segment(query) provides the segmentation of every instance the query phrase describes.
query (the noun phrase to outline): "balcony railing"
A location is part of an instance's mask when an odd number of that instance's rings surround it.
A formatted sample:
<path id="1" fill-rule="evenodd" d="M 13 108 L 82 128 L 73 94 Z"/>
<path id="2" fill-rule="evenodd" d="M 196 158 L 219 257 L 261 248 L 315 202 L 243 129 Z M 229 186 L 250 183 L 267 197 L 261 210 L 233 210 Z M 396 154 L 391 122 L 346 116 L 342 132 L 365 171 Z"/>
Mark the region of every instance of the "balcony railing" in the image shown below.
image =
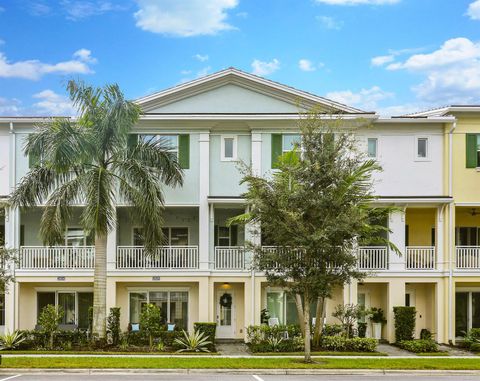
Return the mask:
<path id="1" fill-rule="evenodd" d="M 432 270 L 436 268 L 436 261 L 435 246 L 410 246 L 406 248 L 406 270 Z"/>
<path id="2" fill-rule="evenodd" d="M 388 256 L 388 251 L 386 247 L 378 247 L 372 246 L 370 247 L 359 247 L 357 252 L 358 268 L 361 270 L 388 270 L 389 265 Z"/>
<path id="3" fill-rule="evenodd" d="M 19 265 L 19 269 L 29 270 L 30 269 L 44 270 L 57 269 L 94 269 L 95 248 L 92 246 L 56 246 L 52 247 L 36 246 L 24 246 L 20 248 Z"/>
<path id="4" fill-rule="evenodd" d="M 215 269 L 220 270 L 243 270 L 246 268 L 245 255 L 245 247 L 237 246 L 227 247 L 229 246 L 216 246 L 214 254 L 214 263 Z"/>
<path id="5" fill-rule="evenodd" d="M 168 246 L 158 247 L 153 254 L 148 255 L 143 246 L 119 246 L 117 249 L 117 254 L 116 269 L 197 269 L 199 266 L 198 246 Z"/>
<path id="6" fill-rule="evenodd" d="M 456 246 L 456 269 L 480 269 L 480 246 Z"/>

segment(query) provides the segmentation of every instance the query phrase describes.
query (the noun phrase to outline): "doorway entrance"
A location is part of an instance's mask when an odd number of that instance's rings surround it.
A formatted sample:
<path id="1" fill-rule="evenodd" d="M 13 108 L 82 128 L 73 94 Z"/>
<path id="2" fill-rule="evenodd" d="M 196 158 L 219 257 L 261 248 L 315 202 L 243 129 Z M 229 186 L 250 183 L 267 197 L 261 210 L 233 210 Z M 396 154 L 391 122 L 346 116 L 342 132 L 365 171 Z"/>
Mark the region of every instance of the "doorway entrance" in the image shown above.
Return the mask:
<path id="1" fill-rule="evenodd" d="M 216 293 L 216 309 L 217 331 L 217 338 L 234 338 L 236 333 L 235 330 L 235 309 L 234 304 L 235 300 L 234 293 L 232 289 L 219 288 Z"/>

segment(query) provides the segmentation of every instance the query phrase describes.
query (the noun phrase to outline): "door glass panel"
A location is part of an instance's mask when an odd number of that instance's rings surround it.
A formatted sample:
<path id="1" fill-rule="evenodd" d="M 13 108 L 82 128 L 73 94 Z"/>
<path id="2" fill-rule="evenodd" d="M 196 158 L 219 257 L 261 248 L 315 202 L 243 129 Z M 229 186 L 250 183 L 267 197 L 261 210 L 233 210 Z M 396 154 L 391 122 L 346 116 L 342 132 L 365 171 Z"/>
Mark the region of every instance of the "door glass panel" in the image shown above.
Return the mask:
<path id="1" fill-rule="evenodd" d="M 39 317 L 44 307 L 48 305 L 52 305 L 55 306 L 55 292 L 38 292 L 37 295 L 37 318 Z"/>
<path id="2" fill-rule="evenodd" d="M 130 293 L 130 323 L 134 324 L 138 324 L 140 320 L 140 314 L 143 307 L 143 306 L 147 304 L 147 294 L 145 293 Z"/>
<path id="3" fill-rule="evenodd" d="M 83 229 L 75 228 L 68 228 L 67 230 L 66 245 L 69 246 L 84 246 L 86 238 Z"/>
<path id="4" fill-rule="evenodd" d="M 58 306 L 62 308 L 64 313 L 63 317 L 60 324 L 75 324 L 75 293 L 58 293 Z"/>
<path id="5" fill-rule="evenodd" d="M 230 227 L 220 226 L 218 228 L 218 246 L 230 246 Z"/>
<path id="6" fill-rule="evenodd" d="M 284 299 L 283 292 L 267 292 L 267 309 L 271 318 L 278 318 L 280 324 L 284 324 L 283 318 L 284 304 Z"/>
<path id="7" fill-rule="evenodd" d="M 357 296 L 357 303 L 358 305 L 363 307 L 364 309 L 366 306 L 366 294 L 364 293 L 358 293 Z M 365 321 L 365 316 L 362 316 L 359 320 L 359 322 L 364 323 Z"/>
<path id="8" fill-rule="evenodd" d="M 161 312 L 161 320 L 162 324 L 166 324 L 167 323 L 168 311 L 168 292 L 163 291 L 165 292 L 150 292 L 149 295 L 149 302 L 158 306 Z"/>
<path id="9" fill-rule="evenodd" d="M 298 315 L 295 301 L 294 296 L 290 295 L 291 294 L 286 294 L 286 303 L 285 301 L 286 309 L 286 324 L 298 324 Z"/>
<path id="10" fill-rule="evenodd" d="M 188 228 L 171 228 L 171 236 L 170 241 L 171 239 L 170 245 L 175 246 L 187 246 L 188 244 Z"/>
<path id="11" fill-rule="evenodd" d="M 225 305 L 225 301 L 226 302 L 228 298 L 232 299 L 232 295 L 229 293 L 225 292 L 220 296 L 219 305 L 220 309 L 219 318 L 220 322 L 220 326 L 231 326 L 232 324 L 232 303 L 229 305 Z"/>
<path id="12" fill-rule="evenodd" d="M 89 308 L 93 306 L 93 292 L 78 292 L 78 327 L 81 329 L 88 329 L 89 325 L 88 312 Z"/>
<path id="13" fill-rule="evenodd" d="M 188 327 L 188 292 L 170 292 L 170 322 L 175 324 L 181 328 L 186 330 Z"/>
<path id="14" fill-rule="evenodd" d="M 232 138 L 225 138 L 224 141 L 224 154 L 225 158 L 233 158 L 233 153 L 234 139 Z"/>
<path id="15" fill-rule="evenodd" d="M 468 329 L 468 292 L 457 292 L 455 298 L 455 334 L 457 337 L 464 336 Z"/>
<path id="16" fill-rule="evenodd" d="M 480 328 L 480 292 L 473 292 L 472 295 L 472 328 Z"/>

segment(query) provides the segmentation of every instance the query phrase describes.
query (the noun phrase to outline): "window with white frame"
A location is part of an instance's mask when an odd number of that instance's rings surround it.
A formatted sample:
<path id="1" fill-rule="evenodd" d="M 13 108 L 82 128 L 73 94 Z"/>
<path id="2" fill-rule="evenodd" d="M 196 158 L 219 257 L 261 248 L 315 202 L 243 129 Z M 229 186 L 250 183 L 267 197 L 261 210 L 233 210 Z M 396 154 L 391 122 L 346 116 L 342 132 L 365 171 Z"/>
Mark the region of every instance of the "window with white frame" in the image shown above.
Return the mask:
<path id="1" fill-rule="evenodd" d="M 416 159 L 420 160 L 429 158 L 428 157 L 428 138 L 424 137 L 417 137 L 416 140 Z"/>
<path id="2" fill-rule="evenodd" d="M 178 159 L 179 145 L 178 135 L 164 134 L 156 134 L 154 135 L 140 135 L 141 139 L 145 141 L 153 141 L 153 142 L 161 140 L 164 144 L 166 147 L 168 152 L 172 152 Z"/>
<path id="3" fill-rule="evenodd" d="M 299 134 L 283 134 L 282 137 L 282 153 L 285 153 L 291 151 L 296 147 L 300 150 L 301 150 L 301 135 Z"/>
<path id="4" fill-rule="evenodd" d="M 280 324 L 298 324 L 298 317 L 296 305 L 294 297 L 289 293 L 283 290 L 268 290 L 266 294 L 266 308 L 271 319 L 272 318 L 277 318 Z M 316 311 L 316 303 L 313 303 L 310 305 L 311 311 Z"/>
<path id="5" fill-rule="evenodd" d="M 221 160 L 224 161 L 233 161 L 237 160 L 237 136 L 231 135 L 222 135 L 221 138 Z"/>
<path id="6" fill-rule="evenodd" d="M 189 231 L 188 227 L 163 227 L 162 229 L 165 239 L 164 246 L 189 246 Z M 144 246 L 144 241 L 143 228 L 137 227 L 133 229 L 133 246 Z"/>
<path id="7" fill-rule="evenodd" d="M 72 246 L 76 247 L 81 246 L 86 246 L 91 244 L 92 242 L 91 236 L 88 235 L 82 228 L 78 227 L 69 227 L 66 229 L 65 238 L 65 242 L 66 246 Z"/>
<path id="8" fill-rule="evenodd" d="M 377 158 L 378 152 L 378 139 L 376 138 L 368 138 L 367 141 L 367 154 L 369 158 Z"/>
<path id="9" fill-rule="evenodd" d="M 140 321 L 140 315 L 144 306 L 149 303 L 158 306 L 161 312 L 161 322 L 164 324 L 174 324 L 183 329 L 188 329 L 188 291 L 160 290 L 150 291 L 137 291 L 129 293 L 129 319 L 131 324 L 138 324 Z"/>

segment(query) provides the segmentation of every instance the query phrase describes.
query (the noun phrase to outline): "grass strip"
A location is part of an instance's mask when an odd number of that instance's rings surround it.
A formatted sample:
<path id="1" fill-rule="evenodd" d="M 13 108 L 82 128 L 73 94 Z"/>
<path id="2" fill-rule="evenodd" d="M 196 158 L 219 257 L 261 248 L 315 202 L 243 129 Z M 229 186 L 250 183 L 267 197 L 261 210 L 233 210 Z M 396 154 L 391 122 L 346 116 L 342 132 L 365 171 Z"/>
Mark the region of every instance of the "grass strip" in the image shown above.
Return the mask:
<path id="1" fill-rule="evenodd" d="M 341 352 L 327 351 L 323 352 L 312 352 L 312 356 L 388 356 L 388 353 L 376 352 Z M 251 355 L 255 356 L 303 356 L 303 352 L 268 352 L 264 353 L 255 353 Z"/>
<path id="2" fill-rule="evenodd" d="M 82 358 L 35 358 L 20 357 L 16 358 L 4 358 L 1 367 L 6 368 L 61 368 L 66 369 L 83 368 L 95 368 L 99 369 L 112 368 L 165 369 L 394 369 L 417 370 L 480 370 L 480 361 L 476 358 L 455 359 L 443 358 L 434 359 L 420 358 L 398 359 L 393 358 L 371 359 L 356 359 L 316 358 L 314 364 L 305 364 L 300 359 L 282 358 L 193 358 L 110 358 L 106 357 Z"/>

